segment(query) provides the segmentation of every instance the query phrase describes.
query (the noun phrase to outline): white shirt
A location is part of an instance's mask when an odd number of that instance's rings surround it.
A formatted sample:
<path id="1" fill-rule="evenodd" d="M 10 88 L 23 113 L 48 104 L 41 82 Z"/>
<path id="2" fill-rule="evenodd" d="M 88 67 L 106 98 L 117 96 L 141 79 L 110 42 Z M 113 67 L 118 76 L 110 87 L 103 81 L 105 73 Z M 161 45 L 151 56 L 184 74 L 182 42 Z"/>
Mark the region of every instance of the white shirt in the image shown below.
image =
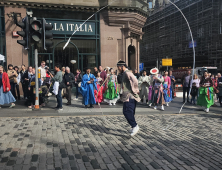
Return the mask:
<path id="1" fill-rule="evenodd" d="M 46 72 L 45 68 L 42 68 L 41 65 L 38 69 L 42 70 L 41 71 L 41 78 L 45 78 L 46 76 Z"/>

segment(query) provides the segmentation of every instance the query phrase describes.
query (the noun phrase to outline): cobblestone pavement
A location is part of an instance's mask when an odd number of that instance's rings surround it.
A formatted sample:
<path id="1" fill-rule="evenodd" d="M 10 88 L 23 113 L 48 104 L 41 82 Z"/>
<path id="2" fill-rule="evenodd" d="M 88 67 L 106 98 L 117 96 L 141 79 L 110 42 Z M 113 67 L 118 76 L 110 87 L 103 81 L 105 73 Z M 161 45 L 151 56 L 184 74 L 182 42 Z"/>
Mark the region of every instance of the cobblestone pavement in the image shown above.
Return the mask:
<path id="1" fill-rule="evenodd" d="M 1 118 L 0 123 L 0 169 L 8 170 L 33 170 L 37 169 L 42 170 L 48 169 L 87 170 L 95 169 L 110 170 L 131 170 L 147 170 L 160 169 L 167 170 L 174 169 L 187 170 L 222 169 L 222 143 L 221 139 L 222 131 L 222 120 L 220 116 L 214 115 L 141 115 L 136 117 L 141 130 L 135 137 L 131 138 L 128 133 L 129 127 L 123 116 L 107 116 L 105 120 L 104 117 L 47 117 L 25 118 Z"/>

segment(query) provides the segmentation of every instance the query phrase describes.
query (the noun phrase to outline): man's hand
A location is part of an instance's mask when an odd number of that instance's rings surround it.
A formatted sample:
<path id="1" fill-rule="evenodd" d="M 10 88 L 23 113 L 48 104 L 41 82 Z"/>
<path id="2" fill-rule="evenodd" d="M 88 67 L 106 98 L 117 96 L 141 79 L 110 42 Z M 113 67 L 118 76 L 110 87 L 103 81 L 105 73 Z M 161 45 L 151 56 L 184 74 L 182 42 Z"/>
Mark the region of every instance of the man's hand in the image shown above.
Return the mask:
<path id="1" fill-rule="evenodd" d="M 30 90 L 30 87 L 28 87 L 28 90 Z"/>
<path id="2" fill-rule="evenodd" d="M 7 86 L 6 90 L 9 91 L 9 88 Z"/>
<path id="3" fill-rule="evenodd" d="M 67 82 L 67 85 L 69 85 L 69 82 Z"/>
<path id="4" fill-rule="evenodd" d="M 86 82 L 89 84 L 91 84 L 91 81 Z"/>

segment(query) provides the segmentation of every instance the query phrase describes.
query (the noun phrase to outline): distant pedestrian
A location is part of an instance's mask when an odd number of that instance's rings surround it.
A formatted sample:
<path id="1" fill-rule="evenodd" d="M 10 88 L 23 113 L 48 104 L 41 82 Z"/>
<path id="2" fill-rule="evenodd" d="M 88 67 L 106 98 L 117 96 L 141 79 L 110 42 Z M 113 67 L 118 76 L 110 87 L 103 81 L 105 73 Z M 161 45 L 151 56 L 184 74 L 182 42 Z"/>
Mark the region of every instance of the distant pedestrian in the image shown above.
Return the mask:
<path id="1" fill-rule="evenodd" d="M 35 68 L 32 68 L 32 72 L 28 87 L 29 94 L 28 107 L 29 108 L 31 109 L 34 108 L 36 97 L 35 93 L 36 95 L 35 83 L 36 85 L 35 76 L 36 78 Z M 38 81 L 39 88 L 39 92 L 41 91 L 40 86 L 41 88 L 41 78 L 39 78 Z M 42 97 L 41 99 L 39 94 L 39 102 L 40 106 L 43 102 L 42 101 Z"/>
<path id="2" fill-rule="evenodd" d="M 219 91 L 218 88 L 219 84 L 218 79 L 218 77 L 217 74 L 213 80 L 212 78 L 214 90 L 214 94 L 215 102 L 219 102 L 216 100 L 218 99 L 218 95 Z"/>
<path id="3" fill-rule="evenodd" d="M 64 67 L 63 66 L 61 70 L 62 72 L 62 76 L 64 76 L 66 71 L 66 68 Z"/>
<path id="4" fill-rule="evenodd" d="M 15 87 L 15 86 L 17 83 L 17 76 L 18 76 L 17 72 L 13 69 L 13 65 L 11 64 L 8 65 L 8 69 L 7 73 L 10 81 L 11 91 L 11 92 L 14 97 L 15 98 L 16 98 Z"/>
<path id="5" fill-rule="evenodd" d="M 96 104 L 96 102 L 94 93 L 94 89 L 98 90 L 97 88 L 96 81 L 97 81 L 95 76 L 92 74 L 91 73 L 91 69 L 88 68 L 86 71 L 86 73 L 83 77 L 82 79 L 81 88 L 80 90 L 83 96 L 83 103 L 85 106 L 85 108 L 88 108 L 88 104 L 90 108 L 95 108 L 92 106 Z"/>
<path id="6" fill-rule="evenodd" d="M 132 129 L 130 130 L 131 136 L 133 136 L 137 134 L 139 130 L 139 127 L 135 119 L 135 114 L 137 102 L 141 101 L 140 100 L 140 98 L 138 94 L 139 92 L 138 84 L 138 80 L 136 78 L 127 68 L 127 66 L 125 62 L 123 61 L 119 61 L 117 64 L 117 65 L 119 72 L 123 73 L 122 80 L 122 82 L 120 92 L 121 99 L 123 103 L 123 113 L 126 119 L 130 125 Z"/>
<path id="7" fill-rule="evenodd" d="M 176 80 L 174 75 L 173 77 L 173 72 L 171 71 L 169 71 L 169 76 L 171 80 L 172 96 L 174 99 L 175 97 L 175 86 Z"/>
<path id="8" fill-rule="evenodd" d="M 94 76 L 97 77 L 97 73 L 99 72 L 97 67 L 94 67 Z"/>
<path id="9" fill-rule="evenodd" d="M 30 90 L 28 90 L 28 89 L 32 75 L 33 75 L 33 70 L 32 66 L 29 66 L 27 71 L 25 73 L 24 71 L 23 79 L 24 89 L 25 87 L 26 99 L 25 97 L 26 100 L 30 98 Z"/>
<path id="10" fill-rule="evenodd" d="M 27 87 L 24 79 L 24 76 L 27 71 L 25 66 L 24 63 L 21 67 L 20 76 L 22 78 L 20 78 L 22 86 L 23 94 L 24 99 L 27 99 L 27 95 L 28 91 L 27 92 L 28 88 L 28 84 Z"/>
<path id="11" fill-rule="evenodd" d="M 46 77 L 46 71 L 45 67 L 46 65 L 45 61 L 42 61 L 40 67 L 37 69 L 40 69 L 41 75 L 41 80 L 43 83 Z"/>
<path id="12" fill-rule="evenodd" d="M 66 86 L 66 98 L 68 102 L 67 101 L 67 105 L 71 105 L 71 99 L 72 91 L 72 87 L 75 81 L 75 79 L 74 74 L 70 72 L 70 68 L 68 67 L 66 67 L 66 73 L 65 73 L 63 78 L 64 80 L 64 82 Z"/>
<path id="13" fill-rule="evenodd" d="M 103 79 L 103 83 L 106 79 L 107 77 L 106 71 L 102 69 L 104 68 L 101 66 L 99 66 L 100 77 Z"/>
<path id="14" fill-rule="evenodd" d="M 134 77 L 135 75 L 138 80 L 140 78 L 140 74 L 139 74 L 137 69 L 135 69 L 134 72 Z"/>
<path id="15" fill-rule="evenodd" d="M 17 83 L 15 84 L 16 94 L 17 92 L 16 99 L 16 100 L 20 100 L 20 90 L 19 86 L 21 79 L 21 78 L 18 66 L 15 66 L 14 69 L 17 73 L 18 74 L 17 79 Z"/>
<path id="16" fill-rule="evenodd" d="M 82 77 L 81 71 L 82 70 L 78 69 L 77 68 L 75 76 L 75 80 L 76 94 L 76 98 L 72 100 L 78 100 L 80 87 L 81 87 Z"/>
<path id="17" fill-rule="evenodd" d="M 151 80 L 149 76 L 147 76 L 147 73 L 144 69 L 143 74 L 142 76 L 139 76 L 138 83 L 139 88 L 140 92 L 140 96 L 142 104 L 144 102 L 144 98 L 145 98 L 147 105 L 149 101 L 148 100 L 149 91 L 149 87 L 151 83 Z"/>
<path id="18" fill-rule="evenodd" d="M 183 102 L 184 104 L 186 99 L 185 96 L 187 92 L 187 101 L 189 104 L 189 93 L 190 87 L 191 75 L 191 71 L 188 71 L 187 74 L 185 74 L 182 78 L 183 92 Z"/>
<path id="19" fill-rule="evenodd" d="M 55 109 L 59 110 L 63 110 L 62 103 L 62 93 L 61 95 L 62 88 L 64 88 L 62 85 L 63 79 L 62 72 L 61 72 L 59 64 L 56 64 L 54 68 L 56 73 L 54 77 L 52 77 L 52 79 L 54 82 L 58 82 L 59 86 L 58 90 L 58 94 L 56 95 L 57 101 L 57 105 Z"/>
<path id="20" fill-rule="evenodd" d="M 1 109 L 1 105 L 10 104 L 11 102 L 10 108 L 16 107 L 15 106 L 14 102 L 16 101 L 10 90 L 10 83 L 8 75 L 4 70 L 3 66 L 0 65 L 0 107 Z"/>
<path id="21" fill-rule="evenodd" d="M 218 79 L 218 91 L 219 89 L 218 95 L 220 106 L 222 106 L 222 79 Z"/>

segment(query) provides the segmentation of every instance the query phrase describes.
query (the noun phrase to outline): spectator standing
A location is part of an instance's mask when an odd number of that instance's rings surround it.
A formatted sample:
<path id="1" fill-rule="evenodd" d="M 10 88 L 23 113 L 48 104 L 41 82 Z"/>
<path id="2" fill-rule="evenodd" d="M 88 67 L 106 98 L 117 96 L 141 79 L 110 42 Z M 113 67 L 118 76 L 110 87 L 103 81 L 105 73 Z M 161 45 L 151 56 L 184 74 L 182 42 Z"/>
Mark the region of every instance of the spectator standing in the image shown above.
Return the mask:
<path id="1" fill-rule="evenodd" d="M 185 96 L 187 92 L 187 101 L 189 104 L 189 93 L 190 87 L 191 75 L 191 71 L 188 71 L 187 74 L 184 75 L 182 79 L 183 91 L 183 103 L 185 103 Z"/>
<path id="2" fill-rule="evenodd" d="M 60 69 L 59 64 L 56 64 L 54 68 L 56 73 L 54 77 L 52 76 L 54 75 L 50 74 L 52 78 L 53 81 L 54 79 L 54 81 L 59 83 L 59 85 L 58 94 L 56 95 L 57 101 L 57 105 L 56 109 L 59 110 L 63 110 L 62 103 L 62 95 L 61 93 L 62 89 L 61 85 L 63 80 L 62 71 Z"/>
<path id="3" fill-rule="evenodd" d="M 221 73 L 218 73 L 217 77 L 218 75 L 218 81 L 222 81 L 222 78 Z"/>
<path id="4" fill-rule="evenodd" d="M 79 92 L 79 90 L 81 86 L 82 77 L 81 70 L 79 69 L 76 70 L 75 80 L 76 94 L 76 98 L 73 100 L 78 100 Z"/>
<path id="5" fill-rule="evenodd" d="M 147 76 L 147 73 L 144 69 L 142 76 L 139 77 L 138 82 L 139 89 L 140 91 L 140 95 L 139 93 L 141 100 L 142 104 L 144 102 L 144 98 L 145 98 L 147 105 L 148 103 L 149 87 L 151 83 L 151 80 L 149 76 Z M 134 72 L 134 75 L 137 79 L 137 77 Z"/>
<path id="6" fill-rule="evenodd" d="M 46 77 L 46 72 L 45 65 L 46 65 L 44 60 L 43 62 L 42 60 L 41 65 L 38 69 L 40 69 L 41 73 L 41 79 L 43 83 Z"/>
<path id="7" fill-rule="evenodd" d="M 13 69 L 13 65 L 11 64 L 9 64 L 8 67 L 8 71 L 7 72 L 9 79 L 11 88 L 11 92 L 14 97 L 15 98 L 16 98 L 15 87 L 15 86 L 17 83 L 17 76 L 18 76 L 17 72 Z"/>
<path id="8" fill-rule="evenodd" d="M 171 81 L 170 77 L 168 75 L 168 71 L 164 71 L 164 77 L 163 75 L 164 80 L 163 85 L 163 96 L 166 103 L 167 108 L 169 106 L 169 102 L 171 102 L 173 98 L 172 99 L 172 94 Z"/>
<path id="9" fill-rule="evenodd" d="M 134 71 L 134 75 L 138 80 L 140 78 L 140 74 L 139 74 L 137 69 L 135 69 Z M 143 73 L 144 73 L 144 72 L 143 71 Z"/>
<path id="10" fill-rule="evenodd" d="M 62 67 L 62 76 L 66 75 L 65 74 L 66 68 L 64 67 Z"/>
<path id="11" fill-rule="evenodd" d="M 29 66 L 27 71 L 24 73 L 23 78 L 23 82 L 25 89 L 26 93 L 27 92 L 26 96 L 27 94 L 26 99 L 29 99 L 30 102 L 30 90 L 28 90 L 28 89 L 32 75 L 33 75 L 33 70 L 32 66 Z"/>
<path id="12" fill-rule="evenodd" d="M 75 81 L 75 79 L 74 74 L 70 72 L 70 68 L 68 67 L 66 67 L 66 73 L 65 73 L 63 78 L 64 80 L 64 82 L 66 86 L 66 98 L 68 102 L 67 101 L 67 105 L 71 105 L 71 99 L 72 91 L 72 87 Z"/>
<path id="13" fill-rule="evenodd" d="M 28 108 L 32 109 L 33 107 L 34 109 L 35 101 L 35 96 L 36 98 L 35 94 L 36 90 L 35 89 L 35 82 L 36 84 L 35 79 L 36 75 L 35 72 L 35 68 L 32 68 L 32 74 L 30 74 L 31 77 L 29 81 L 28 88 L 29 93 Z M 41 88 L 41 78 L 38 79 L 39 83 L 39 92 L 41 91 L 40 86 Z M 41 106 L 42 102 L 42 99 L 43 98 L 39 97 L 39 103 Z"/>
<path id="14" fill-rule="evenodd" d="M 101 66 L 99 66 L 100 76 L 102 78 L 103 82 L 106 80 L 107 76 L 106 71 L 102 69 L 104 68 Z"/>
<path id="15" fill-rule="evenodd" d="M 97 75 L 99 72 L 97 67 L 95 67 L 94 70 L 94 76 L 97 77 Z"/>
<path id="16" fill-rule="evenodd" d="M 213 80 L 212 78 L 213 83 L 214 91 L 215 102 L 217 102 L 219 90 L 218 89 L 218 78 L 217 74 Z"/>
<path id="17" fill-rule="evenodd" d="M 18 74 L 17 79 L 17 83 L 15 84 L 15 88 L 17 93 L 16 100 L 20 100 L 20 92 L 19 85 L 21 80 L 21 76 L 20 75 L 18 66 L 15 66 L 14 69 L 17 73 Z"/>
<path id="18" fill-rule="evenodd" d="M 222 78 L 219 79 L 218 77 L 218 88 L 219 92 L 218 95 L 220 106 L 222 106 Z"/>
<path id="19" fill-rule="evenodd" d="M 175 97 L 175 82 L 176 84 L 175 76 L 173 76 L 172 71 L 169 71 L 169 76 L 171 80 L 172 96 L 174 99 Z"/>
<path id="20" fill-rule="evenodd" d="M 27 87 L 24 79 L 24 75 L 27 71 L 25 66 L 24 63 L 21 67 L 20 76 L 20 80 L 22 81 L 20 81 L 22 85 L 23 95 L 24 99 L 27 99 L 28 85 Z"/>
<path id="21" fill-rule="evenodd" d="M 1 109 L 1 105 L 10 104 L 11 102 L 10 108 L 16 107 L 15 106 L 14 102 L 16 101 L 10 90 L 10 83 L 9 79 L 8 74 L 4 72 L 3 66 L 0 65 L 0 107 Z"/>

